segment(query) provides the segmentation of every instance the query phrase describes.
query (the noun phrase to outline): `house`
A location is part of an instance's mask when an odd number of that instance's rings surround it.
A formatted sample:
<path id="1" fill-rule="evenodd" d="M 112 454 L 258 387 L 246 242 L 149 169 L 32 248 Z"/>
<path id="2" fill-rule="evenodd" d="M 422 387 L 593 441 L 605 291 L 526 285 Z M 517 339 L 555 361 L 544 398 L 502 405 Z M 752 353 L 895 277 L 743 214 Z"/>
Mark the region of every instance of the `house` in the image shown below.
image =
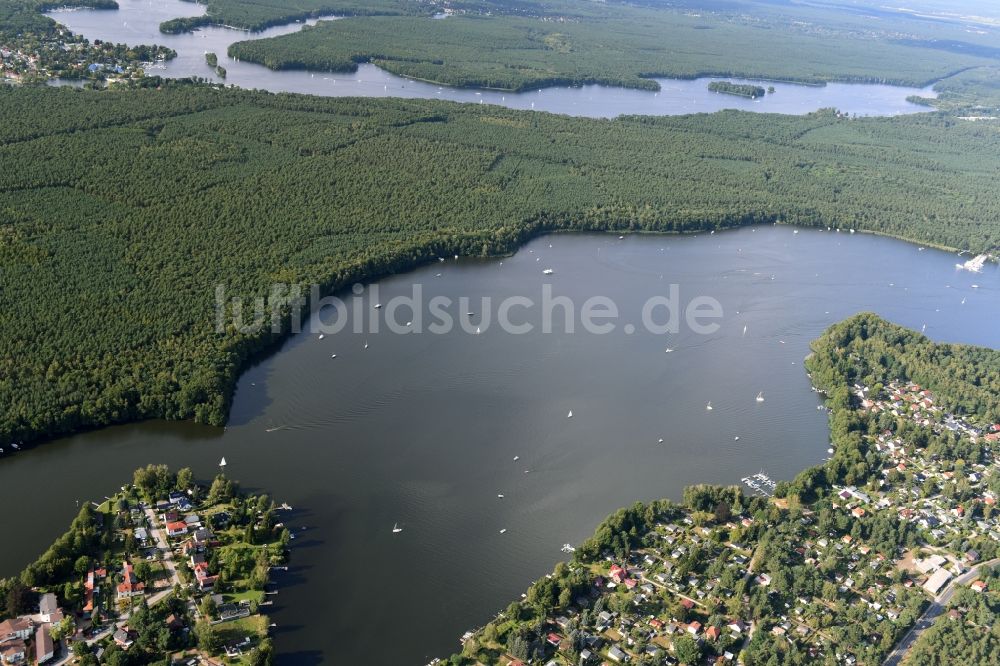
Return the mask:
<path id="1" fill-rule="evenodd" d="M 188 524 L 182 521 L 176 521 L 174 522 L 168 522 L 166 527 L 167 535 L 171 537 L 183 535 L 188 532 Z"/>
<path id="2" fill-rule="evenodd" d="M 131 598 L 135 596 L 139 596 L 145 594 L 144 583 L 140 582 L 136 576 L 130 563 L 126 561 L 123 564 L 122 576 L 124 580 L 117 586 L 117 596 L 119 600 Z"/>
<path id="3" fill-rule="evenodd" d="M 47 625 L 41 625 L 38 629 L 35 635 L 34 643 L 36 658 L 36 663 L 40 664 L 46 662 L 54 657 L 54 644 Z"/>
<path id="4" fill-rule="evenodd" d="M 952 574 L 947 570 L 942 568 L 934 572 L 923 585 L 924 589 L 932 595 L 936 596 L 944 585 L 952 578 Z"/>
<path id="5" fill-rule="evenodd" d="M 63 614 L 60 608 L 55 594 L 51 593 L 46 593 L 41 596 L 39 603 L 39 614 L 41 622 L 46 623 L 55 623 L 63 620 Z"/>
<path id="6" fill-rule="evenodd" d="M 561 642 L 561 637 L 554 633 L 550 632 L 546 638 L 546 642 L 554 647 L 558 649 Z"/>
<path id="7" fill-rule="evenodd" d="M 610 576 L 614 582 L 620 584 L 628 577 L 628 573 L 626 569 L 616 564 L 611 566 L 610 572 Z"/>
<path id="8" fill-rule="evenodd" d="M 133 534 L 136 540 L 143 544 L 144 544 L 148 541 L 149 537 L 147 530 L 144 528 L 140 527 L 135 529 Z"/>
<path id="9" fill-rule="evenodd" d="M 702 626 L 700 622 L 694 621 L 687 625 L 687 632 L 693 636 L 698 636 L 701 630 Z"/>
<path id="10" fill-rule="evenodd" d="M 714 626 L 710 626 L 705 633 L 706 637 L 711 640 L 716 640 L 720 637 L 721 633 L 718 627 Z"/>
<path id="11" fill-rule="evenodd" d="M 133 645 L 134 641 L 128 631 L 124 629 L 118 629 L 113 636 L 113 640 L 118 646 L 124 650 L 128 650 Z"/>
<path id="12" fill-rule="evenodd" d="M 986 591 L 987 587 L 987 583 L 981 580 L 977 580 L 972 583 L 970 587 L 974 591 L 982 593 Z"/>
<path id="13" fill-rule="evenodd" d="M 13 639 L 0 644 L 0 661 L 4 664 L 18 664 L 26 661 L 27 647 L 23 639 Z"/>
<path id="14" fill-rule="evenodd" d="M 201 590 L 207 590 L 213 588 L 218 576 L 213 576 L 209 574 L 209 570 L 208 563 L 204 561 L 203 555 L 199 563 L 192 566 L 193 571 L 197 582 Z M 192 559 L 199 556 L 195 555 Z"/>
<path id="15" fill-rule="evenodd" d="M 33 625 L 29 620 L 22 618 L 13 618 L 0 623 L 0 643 L 4 643 L 8 641 L 23 640 L 27 640 L 31 634 L 33 629 Z"/>
<path id="16" fill-rule="evenodd" d="M 627 654 L 617 646 L 612 646 L 608 652 L 608 658 L 616 662 L 620 663 L 624 663 L 627 659 Z"/>

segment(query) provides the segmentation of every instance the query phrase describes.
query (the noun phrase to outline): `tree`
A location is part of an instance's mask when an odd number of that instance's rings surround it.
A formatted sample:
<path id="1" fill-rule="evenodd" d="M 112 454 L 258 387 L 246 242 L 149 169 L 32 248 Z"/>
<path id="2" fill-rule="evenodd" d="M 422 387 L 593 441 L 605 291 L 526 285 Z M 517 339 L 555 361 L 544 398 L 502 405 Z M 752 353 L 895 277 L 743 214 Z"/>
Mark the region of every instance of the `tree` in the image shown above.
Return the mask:
<path id="1" fill-rule="evenodd" d="M 690 666 L 698 663 L 701 655 L 701 647 L 691 636 L 684 634 L 675 639 L 673 644 L 676 656 L 680 663 Z"/>
<path id="2" fill-rule="evenodd" d="M 203 619 L 197 622 L 195 626 L 195 635 L 199 649 L 209 654 L 214 654 L 218 652 L 221 647 L 221 638 L 213 626 L 207 620 Z"/>
<path id="3" fill-rule="evenodd" d="M 193 484 L 193 473 L 191 469 L 187 467 L 178 470 L 176 481 L 176 489 L 182 492 L 186 492 Z"/>
<path id="4" fill-rule="evenodd" d="M 5 603 L 6 616 L 16 616 L 31 609 L 34 603 L 36 596 L 26 584 L 21 580 L 13 580 L 8 587 Z"/>
<path id="5" fill-rule="evenodd" d="M 74 622 L 72 616 L 68 616 L 63 618 L 60 622 L 51 625 L 50 632 L 53 641 L 58 642 L 66 637 L 72 636 L 75 632 Z"/>

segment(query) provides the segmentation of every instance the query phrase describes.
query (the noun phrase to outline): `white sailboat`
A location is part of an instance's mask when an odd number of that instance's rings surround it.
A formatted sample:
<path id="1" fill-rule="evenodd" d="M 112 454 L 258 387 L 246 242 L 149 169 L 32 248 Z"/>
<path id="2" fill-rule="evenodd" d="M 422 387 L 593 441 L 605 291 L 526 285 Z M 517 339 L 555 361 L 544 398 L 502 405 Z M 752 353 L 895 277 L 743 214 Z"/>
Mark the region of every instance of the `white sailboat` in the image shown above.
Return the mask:
<path id="1" fill-rule="evenodd" d="M 543 272 L 544 275 L 550 275 L 554 273 L 554 270 L 552 269 L 544 269 Z"/>
<path id="2" fill-rule="evenodd" d="M 666 348 L 665 351 L 665 353 L 670 353 L 674 352 L 674 349 L 672 348 Z"/>
<path id="3" fill-rule="evenodd" d="M 709 401 L 705 409 L 710 411 L 714 409 L 713 408 L 711 402 L 712 401 Z"/>
<path id="4" fill-rule="evenodd" d="M 756 401 L 759 402 L 764 402 L 765 398 L 764 400 L 763 392 L 761 390 L 756 397 Z"/>
<path id="5" fill-rule="evenodd" d="M 369 345 L 367 341 L 365 341 L 363 349 L 364 348 L 366 350 L 368 349 Z"/>
<path id="6" fill-rule="evenodd" d="M 402 531 L 402 528 L 398 526 L 398 523 L 395 523 L 391 533 L 395 534 L 398 533 Z"/>
<path id="7" fill-rule="evenodd" d="M 319 334 L 318 337 L 319 341 L 320 340 L 324 339 L 325 335 L 326 334 Z"/>
<path id="8" fill-rule="evenodd" d="M 502 493 L 498 493 L 497 496 L 498 498 L 502 499 L 506 496 Z"/>
<path id="9" fill-rule="evenodd" d="M 567 415 L 567 418 L 572 418 L 573 416 L 573 412 L 574 411 L 570 410 Z"/>
<path id="10" fill-rule="evenodd" d="M 744 336 L 746 335 L 748 330 L 748 326 L 745 324 L 744 326 L 742 335 Z"/>
<path id="11" fill-rule="evenodd" d="M 501 534 L 503 534 L 507 532 L 506 528 L 502 528 L 499 532 Z"/>
<path id="12" fill-rule="evenodd" d="M 520 458 L 520 456 L 519 455 L 515 455 L 513 459 L 515 462 L 519 460 Z"/>

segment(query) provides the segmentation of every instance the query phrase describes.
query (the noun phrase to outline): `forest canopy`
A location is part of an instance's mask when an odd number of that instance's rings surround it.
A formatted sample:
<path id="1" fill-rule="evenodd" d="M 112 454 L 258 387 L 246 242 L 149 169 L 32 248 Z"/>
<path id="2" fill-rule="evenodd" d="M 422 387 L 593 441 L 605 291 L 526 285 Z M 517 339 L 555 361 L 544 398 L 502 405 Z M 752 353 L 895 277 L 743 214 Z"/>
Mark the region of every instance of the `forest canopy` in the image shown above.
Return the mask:
<path id="1" fill-rule="evenodd" d="M 4 286 L 0 300 L 0 443 L 60 435 L 81 428 L 155 417 L 224 424 L 235 379 L 249 358 L 276 342 L 278 336 L 214 332 L 214 288 L 221 283 L 246 296 L 265 295 L 273 282 L 317 284 L 330 291 L 367 278 L 405 270 L 441 254 L 487 255 L 511 251 L 532 235 L 553 229 L 692 231 L 777 222 L 862 229 L 974 251 L 1000 246 L 1000 202 L 994 194 L 1000 165 L 1000 131 L 989 124 L 963 122 L 943 114 L 847 120 L 830 111 L 803 116 L 771 116 L 735 112 L 664 118 L 583 119 L 433 101 L 329 99 L 164 82 L 157 88 L 98 92 L 48 88 L 0 89 L 0 161 L 0 262 Z"/>

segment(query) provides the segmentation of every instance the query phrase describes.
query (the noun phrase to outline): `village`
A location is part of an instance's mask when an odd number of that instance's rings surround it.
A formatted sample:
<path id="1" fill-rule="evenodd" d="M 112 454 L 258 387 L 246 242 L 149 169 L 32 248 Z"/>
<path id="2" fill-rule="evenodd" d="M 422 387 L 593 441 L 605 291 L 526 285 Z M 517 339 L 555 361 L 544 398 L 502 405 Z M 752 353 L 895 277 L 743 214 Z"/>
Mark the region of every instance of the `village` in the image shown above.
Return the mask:
<path id="1" fill-rule="evenodd" d="M 1000 439 L 1000 424 L 979 426 L 937 407 L 934 394 L 916 384 L 897 382 L 883 386 L 852 388 L 862 411 L 909 425 L 872 436 L 866 443 L 883 469 L 862 486 L 840 485 L 807 507 L 784 483 L 774 489 L 758 475 L 744 479 L 761 489 L 754 497 L 737 498 L 685 492 L 685 506 L 671 505 L 658 511 L 642 532 L 633 525 L 635 547 L 622 547 L 622 538 L 598 529 L 596 558 L 577 557 L 539 581 L 484 629 L 462 636 L 462 652 L 449 663 L 544 664 L 764 664 L 769 654 L 795 651 L 806 663 L 894 665 L 920 633 L 909 628 L 944 611 L 958 588 L 986 594 L 1000 551 L 1000 512 L 995 511 L 998 487 L 996 444 Z M 964 622 L 962 609 L 950 608 L 947 618 Z M 560 596 L 538 591 L 553 586 Z"/>
<path id="2" fill-rule="evenodd" d="M 0 622 L 0 664 L 38 664 L 161 663 L 166 655 L 176 664 L 262 664 L 270 662 L 269 620 L 264 613 L 276 591 L 270 580 L 271 570 L 285 564 L 291 535 L 276 514 L 291 507 L 278 507 L 266 496 L 245 496 L 221 473 L 207 489 L 192 482 L 189 469 L 174 475 L 161 465 L 136 471 L 135 482 L 100 504 L 85 505 L 68 533 L 6 589 L 10 617 Z M 11 598 L 17 600 L 17 614 L 10 613 Z"/>
<path id="3" fill-rule="evenodd" d="M 16 84 L 45 82 L 52 80 L 91 82 L 110 85 L 139 81 L 146 75 L 146 70 L 153 69 L 176 55 L 170 48 L 155 46 L 128 46 L 97 41 L 92 43 L 60 26 L 53 25 L 37 31 L 26 30 L 13 35 L 0 31 L 0 83 Z"/>

